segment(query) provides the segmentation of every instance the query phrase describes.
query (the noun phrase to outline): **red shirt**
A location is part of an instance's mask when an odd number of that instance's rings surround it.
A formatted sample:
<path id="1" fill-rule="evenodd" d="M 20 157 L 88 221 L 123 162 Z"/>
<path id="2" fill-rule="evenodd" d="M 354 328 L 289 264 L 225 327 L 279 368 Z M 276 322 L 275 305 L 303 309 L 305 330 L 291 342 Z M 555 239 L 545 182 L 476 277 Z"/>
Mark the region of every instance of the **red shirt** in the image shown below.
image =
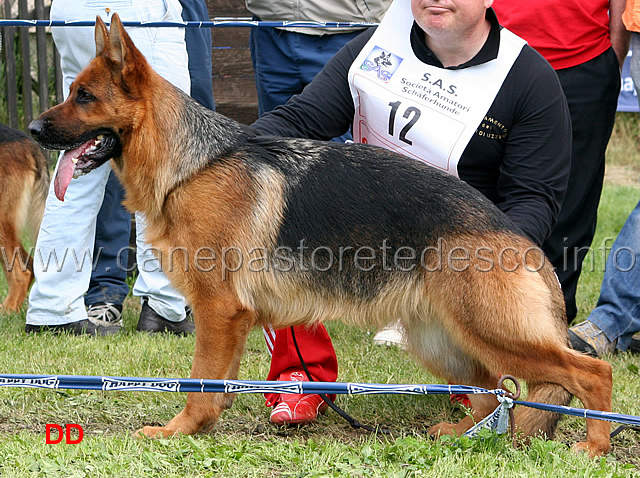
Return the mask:
<path id="1" fill-rule="evenodd" d="M 493 6 L 500 24 L 524 39 L 548 61 L 556 70 L 575 66 L 590 60 L 607 50 L 611 45 L 609 31 L 609 0 L 566 0 L 562 1 L 538 0 L 494 0 Z"/>

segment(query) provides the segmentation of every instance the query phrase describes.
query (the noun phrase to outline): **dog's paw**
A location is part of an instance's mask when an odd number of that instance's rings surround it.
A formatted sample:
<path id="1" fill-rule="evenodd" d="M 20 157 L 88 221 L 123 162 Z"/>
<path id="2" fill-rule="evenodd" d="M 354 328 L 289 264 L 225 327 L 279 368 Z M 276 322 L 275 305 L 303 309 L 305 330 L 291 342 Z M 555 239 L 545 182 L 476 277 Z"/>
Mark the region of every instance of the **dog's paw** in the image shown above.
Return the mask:
<path id="1" fill-rule="evenodd" d="M 428 434 L 436 438 L 443 435 L 452 435 L 456 434 L 456 429 L 454 424 L 442 422 L 432 426 L 427 430 Z"/>
<path id="2" fill-rule="evenodd" d="M 133 434 L 134 438 L 140 439 L 147 438 L 155 438 L 153 439 L 173 437 L 178 434 L 175 430 L 171 430 L 165 427 L 158 427 L 146 426 L 138 430 Z"/>
<path id="3" fill-rule="evenodd" d="M 4 313 L 6 314 L 19 312 L 20 308 L 20 305 L 18 304 L 13 303 L 13 301 L 8 301 L 6 298 L 0 305 L 0 313 Z"/>
<path id="4" fill-rule="evenodd" d="M 609 451 L 610 446 L 608 444 L 598 445 L 593 443 L 585 442 L 577 442 L 572 447 L 572 451 L 579 453 L 588 453 L 590 458 L 600 457 Z"/>

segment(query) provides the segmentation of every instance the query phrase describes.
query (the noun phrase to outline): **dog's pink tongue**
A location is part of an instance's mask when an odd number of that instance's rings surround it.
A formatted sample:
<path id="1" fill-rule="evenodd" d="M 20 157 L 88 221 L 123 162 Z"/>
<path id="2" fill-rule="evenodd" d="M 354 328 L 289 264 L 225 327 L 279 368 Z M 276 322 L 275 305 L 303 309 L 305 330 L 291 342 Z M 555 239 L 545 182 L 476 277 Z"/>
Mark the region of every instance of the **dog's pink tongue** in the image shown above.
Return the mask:
<path id="1" fill-rule="evenodd" d="M 73 159 L 79 155 L 79 151 L 82 147 L 69 151 L 65 151 L 60 159 L 55 179 L 54 180 L 54 189 L 56 197 L 61 201 L 64 201 L 64 197 L 67 189 L 74 175 L 75 166 Z"/>

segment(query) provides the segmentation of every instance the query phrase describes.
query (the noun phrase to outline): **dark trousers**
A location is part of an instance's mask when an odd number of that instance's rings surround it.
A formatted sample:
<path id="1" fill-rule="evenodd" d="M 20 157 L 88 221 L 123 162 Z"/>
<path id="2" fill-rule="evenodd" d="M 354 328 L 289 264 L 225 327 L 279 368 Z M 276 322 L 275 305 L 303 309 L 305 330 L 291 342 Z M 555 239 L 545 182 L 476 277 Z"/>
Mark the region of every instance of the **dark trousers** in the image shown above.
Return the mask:
<path id="1" fill-rule="evenodd" d="M 131 214 L 121 205 L 124 198 L 124 191 L 115 173 L 111 171 L 106 185 L 103 201 L 97 217 L 95 241 L 94 246 L 94 265 L 90 279 L 89 288 L 85 297 L 85 304 L 90 305 L 98 303 L 105 303 L 122 304 L 129 292 L 129 287 L 126 282 L 129 253 L 129 240 L 131 229 Z"/>
<path id="2" fill-rule="evenodd" d="M 280 105 L 285 104 L 291 96 L 301 93 L 305 86 L 311 82 L 315 76 L 333 56 L 340 49 L 349 41 L 361 33 L 360 31 L 319 36 L 300 33 L 273 28 L 256 27 L 251 29 L 250 40 L 250 48 L 258 97 L 259 115 L 270 111 Z M 352 139 L 352 135 L 349 133 L 334 139 L 337 143 Z"/>
<path id="3" fill-rule="evenodd" d="M 212 44 L 210 28 L 192 28 L 185 28 L 185 39 L 188 58 L 188 66 L 191 83 L 190 96 L 207 108 L 215 110 L 212 82 L 212 63 L 211 58 Z M 182 7 L 182 17 L 184 21 L 209 21 L 209 16 L 205 0 L 179 0 Z"/>
<path id="4" fill-rule="evenodd" d="M 129 291 L 129 287 L 126 282 L 131 224 L 131 216 L 122 205 L 124 195 L 123 188 L 112 171 L 106 186 L 104 199 L 97 217 L 96 234 L 94 249 L 94 263 L 88 291 L 85 297 L 85 303 L 89 305 L 102 302 L 122 304 Z M 209 28 L 196 28 L 190 27 L 185 29 L 185 39 L 188 58 L 188 65 L 191 83 L 191 96 L 204 106 L 214 110 L 215 106 L 212 86 L 211 41 L 211 33 Z M 206 3 L 202 0 L 180 0 L 183 9 L 182 14 L 183 21 L 209 21 Z"/>
<path id="5" fill-rule="evenodd" d="M 584 257 L 590 249 L 596 228 L 597 212 L 603 184 L 605 165 L 605 152 L 612 132 L 621 84 L 619 65 L 612 48 L 588 62 L 569 68 L 556 70 L 568 102 L 571 116 L 573 134 L 571 171 L 567 190 L 557 223 L 550 237 L 545 241 L 543 248 L 555 268 L 563 290 L 569 323 L 577 316 L 576 291 Z"/>

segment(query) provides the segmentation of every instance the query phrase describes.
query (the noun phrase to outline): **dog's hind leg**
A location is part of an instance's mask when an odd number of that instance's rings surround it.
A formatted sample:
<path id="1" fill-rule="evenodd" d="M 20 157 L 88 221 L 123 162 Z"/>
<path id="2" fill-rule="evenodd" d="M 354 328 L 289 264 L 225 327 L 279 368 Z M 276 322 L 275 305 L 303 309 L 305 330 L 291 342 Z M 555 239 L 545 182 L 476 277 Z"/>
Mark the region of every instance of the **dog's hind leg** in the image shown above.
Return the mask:
<path id="1" fill-rule="evenodd" d="M 433 373 L 453 384 L 460 385 L 471 385 L 489 389 L 493 389 L 497 386 L 498 378 L 497 374 L 493 374 L 483 365 L 460 348 L 447 331 L 435 321 L 424 321 L 418 317 L 403 321 L 405 329 L 410 332 L 406 334 L 408 350 L 428 369 Z M 445 435 L 461 435 L 476 423 L 481 420 L 495 409 L 499 403 L 493 394 L 471 394 L 469 398 L 471 402 L 470 414 L 457 423 L 442 422 L 429 428 L 428 433 L 434 436 Z"/>
<path id="2" fill-rule="evenodd" d="M 611 366 L 606 362 L 583 355 L 570 349 L 566 337 L 566 324 L 557 327 L 548 320 L 549 314 L 535 309 L 535 304 L 531 300 L 529 309 L 534 309 L 530 316 L 531 324 L 538 320 L 538 329 L 529 328 L 527 322 L 500 337 L 488 333 L 481 328 L 474 327 L 474 333 L 466 336 L 469 342 L 473 341 L 472 349 L 480 351 L 476 358 L 497 374 L 509 374 L 524 380 L 529 388 L 528 400 L 560 406 L 568 404 L 573 394 L 580 399 L 586 408 L 603 411 L 611 411 L 612 375 Z M 551 439 L 559 417 L 552 413 L 531 408 L 519 407 L 516 417 L 516 428 L 525 437 L 545 435 Z M 574 449 L 588 451 L 591 456 L 601 455 L 609 450 L 609 422 L 587 419 L 587 442 L 575 444 Z"/>
<path id="3" fill-rule="evenodd" d="M 457 314 L 456 326 L 449 328 L 450 333 L 458 337 L 457 342 L 496 375 L 509 374 L 524 380 L 530 387 L 529 400 L 556 405 L 566 405 L 573 394 L 590 410 L 611 411 L 612 379 L 611 366 L 606 362 L 580 354 L 570 349 L 562 293 L 551 267 L 545 263 L 536 268 L 535 254 L 528 257 L 529 263 L 508 263 L 481 274 L 474 274 L 467 278 L 480 293 L 465 295 Z M 552 436 L 558 417 L 548 412 L 531 409 L 517 411 L 516 426 L 525 437 L 543 434 Z M 575 444 L 574 449 L 587 451 L 593 457 L 607 452 L 610 445 L 609 435 L 610 425 L 605 421 L 587 419 L 587 442 Z M 463 321 L 468 317 L 476 317 L 470 321 Z"/>
<path id="4" fill-rule="evenodd" d="M 549 352 L 535 358 L 535 368 L 530 362 L 526 364 L 526 370 L 521 369 L 521 376 L 526 380 L 530 390 L 526 400 L 557 405 L 567 405 L 572 394 L 581 400 L 585 408 L 594 410 L 611 411 L 612 370 L 609 363 L 577 353 L 567 347 Z M 534 436 L 542 433 L 551 438 L 558 418 L 557 414 L 524 407 L 520 407 L 516 414 L 516 427 L 526 436 Z M 591 457 L 601 455 L 610 449 L 610 422 L 587 418 L 587 441 L 573 445 L 575 451 L 587 451 Z M 522 361 L 512 356 L 510 360 L 515 371 L 522 365 Z"/>
<path id="5" fill-rule="evenodd" d="M 564 312 L 563 298 L 556 279 L 550 268 L 543 268 L 539 275 L 522 272 L 511 276 L 510 286 L 501 302 L 493 301 L 502 306 L 493 310 L 503 328 L 502 339 L 485 333 L 482 328 L 474 327 L 474 333 L 469 336 L 478 341 L 473 347 L 477 350 L 483 350 L 482 361 L 491 369 L 503 374 L 510 374 L 526 381 L 530 390 L 527 400 L 561 406 L 569 403 L 572 394 L 581 400 L 585 408 L 603 411 L 611 411 L 612 381 L 612 367 L 606 362 L 583 355 L 570 349 Z M 516 427 L 525 437 L 543 435 L 551 438 L 558 420 L 555 414 L 530 408 L 519 410 L 516 416 Z M 573 446 L 576 451 L 587 451 L 593 457 L 607 452 L 610 446 L 609 434 L 610 424 L 606 421 L 587 419 L 587 441 Z M 517 317 L 517 322 L 511 319 Z"/>
<path id="6" fill-rule="evenodd" d="M 522 433 L 526 438 L 524 443 L 529 443 L 529 437 L 536 436 L 545 439 L 552 439 L 558 422 L 562 414 L 538 410 L 528 407 L 521 406 L 517 408 L 515 418 L 517 431 Z M 560 385 L 548 382 L 536 382 L 529 380 L 527 383 L 528 391 L 527 400 L 533 402 L 557 405 L 558 406 L 568 406 L 572 399 L 572 395 L 567 389 Z"/>
<path id="7" fill-rule="evenodd" d="M 219 294 L 215 299 L 200 303 L 191 300 L 196 326 L 196 343 L 191 378 L 216 379 L 237 379 L 239 365 L 248 334 L 255 321 L 255 312 L 243 308 L 234 297 Z M 229 407 L 233 399 L 233 394 L 215 393 L 195 393 L 188 393 L 186 407 L 163 427 L 145 427 L 136 432 L 136 436 L 145 435 L 151 437 L 166 437 L 178 434 L 193 434 L 207 431 L 213 427 L 224 409 Z"/>

